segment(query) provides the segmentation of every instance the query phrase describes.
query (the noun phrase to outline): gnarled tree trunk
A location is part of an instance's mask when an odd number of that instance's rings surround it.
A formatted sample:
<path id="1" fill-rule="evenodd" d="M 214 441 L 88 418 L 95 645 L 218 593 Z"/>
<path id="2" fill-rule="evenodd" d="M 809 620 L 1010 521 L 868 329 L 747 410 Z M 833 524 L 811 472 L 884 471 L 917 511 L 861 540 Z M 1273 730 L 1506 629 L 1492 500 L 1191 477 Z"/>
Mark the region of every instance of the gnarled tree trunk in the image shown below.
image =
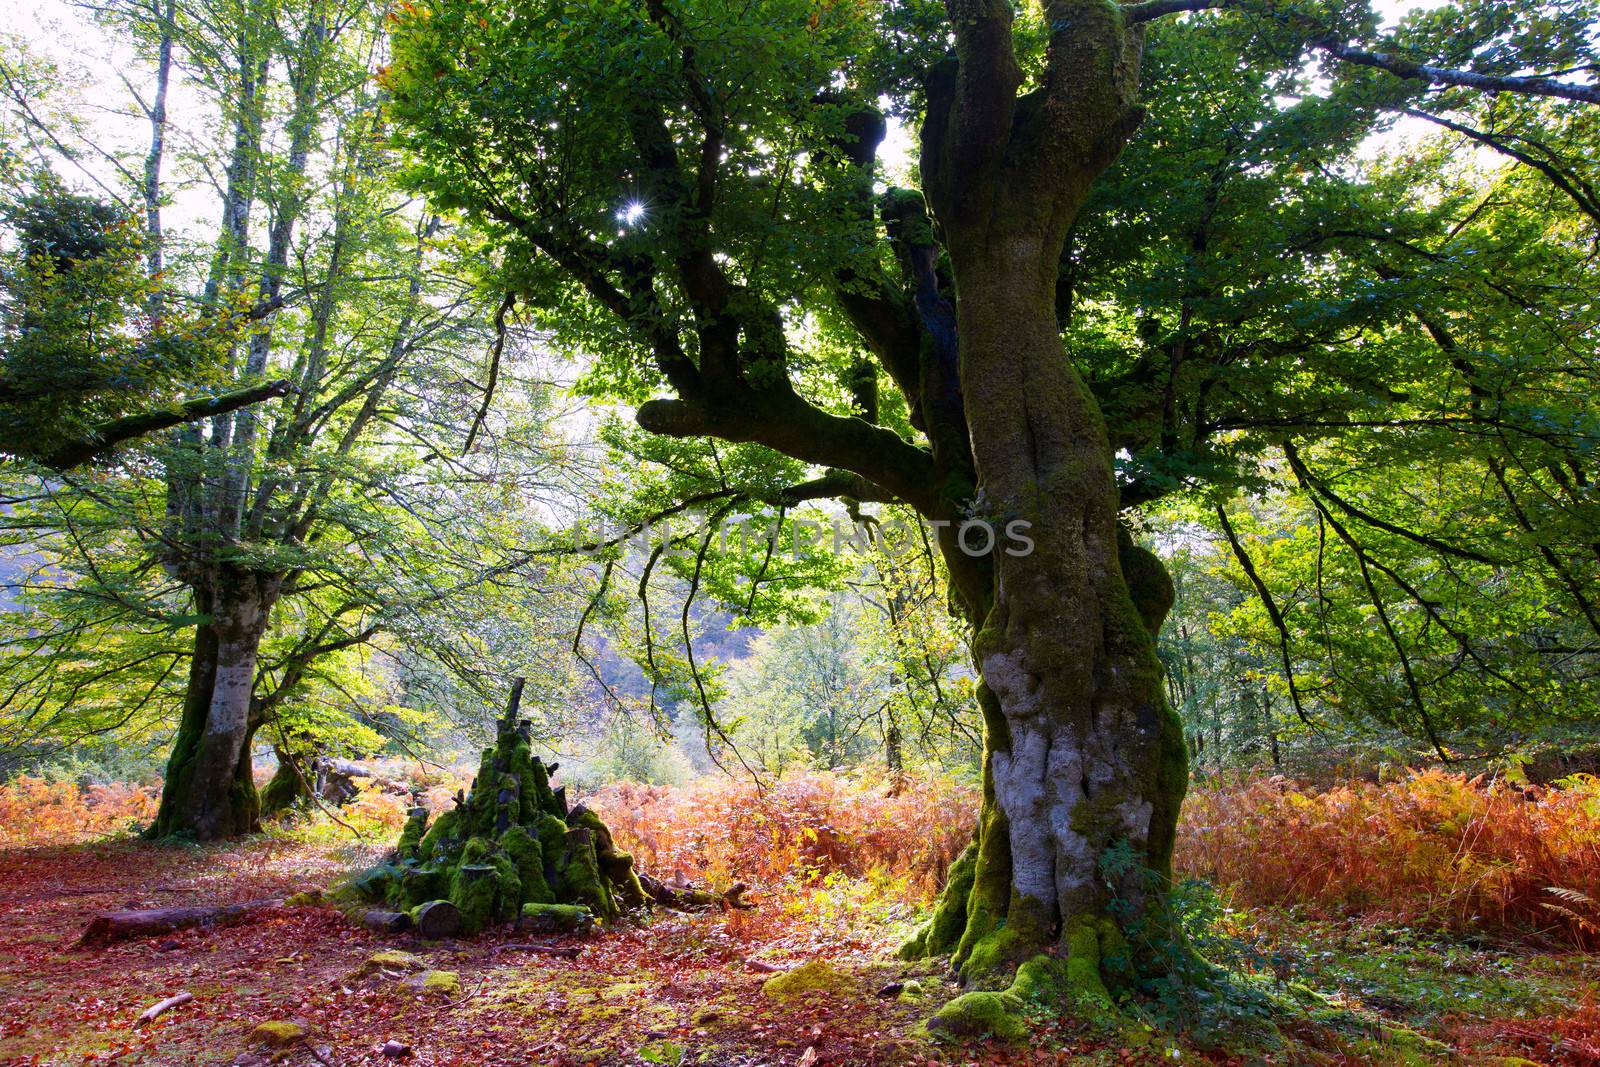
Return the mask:
<path id="1" fill-rule="evenodd" d="M 1118 528 L 1118 494 L 1104 419 L 1063 348 L 1057 305 L 1058 274 L 1065 236 L 1096 175 L 1113 160 L 1140 117 L 1133 103 L 1141 42 L 1112 6 L 1092 1 L 1051 5 L 1051 18 L 1072 24 L 1054 40 L 1047 82 L 1035 92 L 1016 95 L 1022 77 L 1010 55 L 1009 8 L 977 0 L 950 6 L 958 24 L 957 60 L 933 80 L 922 146 L 924 186 L 953 273 L 961 388 L 977 483 L 976 508 L 992 528 L 1023 520 L 1034 547 L 997 550 L 978 567 L 948 538 L 944 550 L 977 631 L 973 645 L 986 724 L 983 807 L 976 844 L 956 867 L 934 920 L 908 948 L 913 953 L 949 953 L 965 984 L 990 990 L 1054 979 L 1083 1001 L 1110 1008 L 1105 980 L 1133 976 L 1142 955 L 1137 942 L 1159 940 L 1177 815 L 1187 777 L 1181 725 L 1167 704 L 1153 637 L 1171 603 L 1171 587 L 1159 563 Z M 961 1028 L 960 1002 L 936 1020 Z"/>

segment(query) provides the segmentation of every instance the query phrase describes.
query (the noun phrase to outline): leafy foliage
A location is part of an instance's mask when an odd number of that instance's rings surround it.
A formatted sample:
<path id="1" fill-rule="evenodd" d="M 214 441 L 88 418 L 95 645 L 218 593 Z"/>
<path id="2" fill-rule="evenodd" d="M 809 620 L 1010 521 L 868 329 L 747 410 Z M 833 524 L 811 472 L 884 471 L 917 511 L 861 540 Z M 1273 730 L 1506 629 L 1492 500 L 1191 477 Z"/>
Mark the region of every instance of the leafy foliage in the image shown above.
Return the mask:
<path id="1" fill-rule="evenodd" d="M 1596 780 L 1582 775 L 1559 787 L 1517 786 L 1427 769 L 1384 784 L 1355 782 L 1320 791 L 1301 791 L 1284 779 L 1257 780 L 1241 786 L 1197 790 L 1186 807 L 1177 860 L 1180 869 L 1230 887 L 1244 902 L 1299 905 L 1315 913 L 1332 916 L 1357 915 L 1372 921 L 1482 935 L 1511 935 L 1588 946 L 1596 943 L 1600 874 L 1594 847 L 1600 799 Z"/>

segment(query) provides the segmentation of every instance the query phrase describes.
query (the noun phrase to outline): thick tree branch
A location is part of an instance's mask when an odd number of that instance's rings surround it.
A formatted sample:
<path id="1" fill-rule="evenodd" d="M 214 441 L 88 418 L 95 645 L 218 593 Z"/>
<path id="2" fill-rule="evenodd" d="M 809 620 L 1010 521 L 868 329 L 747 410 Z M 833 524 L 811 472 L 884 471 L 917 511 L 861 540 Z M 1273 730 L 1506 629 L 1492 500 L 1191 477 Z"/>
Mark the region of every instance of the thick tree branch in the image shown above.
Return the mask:
<path id="1" fill-rule="evenodd" d="M 239 409 L 269 399 L 285 395 L 291 387 L 286 380 L 278 380 L 214 396 L 191 399 L 173 407 L 126 416 L 100 424 L 92 429 L 83 439 L 60 446 L 45 454 L 31 458 L 42 465 L 61 472 L 95 460 L 126 441 L 155 432 Z"/>
<path id="2" fill-rule="evenodd" d="M 741 403 L 708 405 L 685 400 L 659 399 L 647 402 L 637 411 L 637 421 L 646 431 L 679 438 L 709 436 L 729 441 L 758 443 L 805 462 L 846 470 L 872 482 L 927 515 L 936 515 L 938 506 L 931 454 L 907 443 L 892 431 L 855 418 L 833 415 L 811 405 L 791 391 L 746 391 Z"/>

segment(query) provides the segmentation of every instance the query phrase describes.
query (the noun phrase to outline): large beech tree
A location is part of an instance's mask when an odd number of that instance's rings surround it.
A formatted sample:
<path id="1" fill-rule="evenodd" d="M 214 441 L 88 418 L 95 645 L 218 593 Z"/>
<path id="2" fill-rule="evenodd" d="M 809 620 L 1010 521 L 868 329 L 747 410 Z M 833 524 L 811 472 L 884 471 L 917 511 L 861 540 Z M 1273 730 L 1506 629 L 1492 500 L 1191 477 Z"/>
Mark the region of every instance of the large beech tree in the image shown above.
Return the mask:
<path id="1" fill-rule="evenodd" d="M 1160 561 L 1134 543 L 1119 514 L 1183 481 L 1143 482 L 1116 469 L 1119 449 L 1205 452 L 1204 415 L 1168 338 L 1147 339 L 1172 372 L 1144 360 L 1118 370 L 1070 347 L 1079 266 L 1068 245 L 1098 179 L 1139 131 L 1146 25 L 1160 18 L 1222 6 L 1236 9 L 1163 26 L 1161 34 L 1267 35 L 1280 91 L 1292 91 L 1311 59 L 1424 91 L 1491 90 L 1585 103 L 1596 90 L 1558 72 L 1593 62 L 1584 13 L 1558 4 L 1534 42 L 1517 35 L 1515 5 L 1474 4 L 1459 26 L 1433 21 L 1387 41 L 1366 3 L 1282 6 L 1193 0 L 1055 0 L 1015 7 L 1002 0 L 820 5 L 812 0 L 609 0 L 581 5 L 514 0 L 439 0 L 396 12 L 394 61 L 385 78 L 414 182 L 440 210 L 464 212 L 485 234 L 489 277 L 511 296 L 544 311 L 559 339 L 594 356 L 593 391 L 637 403 L 637 423 L 653 435 L 755 444 L 814 468 L 787 494 L 766 486 L 751 498 L 904 503 L 938 525 L 955 608 L 970 624 L 986 733 L 981 828 L 914 951 L 952 954 L 963 980 L 982 989 L 1033 981 L 1066 949 L 1081 996 L 1105 1002 L 1106 986 L 1158 967 L 1174 830 L 1187 776 L 1181 727 L 1167 704 L 1153 642 L 1173 597 Z M 885 112 L 918 130 L 917 189 L 884 188 Z M 956 534 L 963 522 L 1027 523 L 1032 552 L 968 554 Z M 1280 378 L 1317 373 L 1292 357 L 1320 340 L 1256 350 L 1255 365 L 1288 352 Z M 1227 482 L 1231 451 L 1210 446 L 1195 475 Z M 1278 393 L 1264 376 L 1252 400 L 1265 407 Z M 1496 48 L 1463 47 L 1463 31 Z M 1359 139 L 1342 130 L 1338 153 Z"/>

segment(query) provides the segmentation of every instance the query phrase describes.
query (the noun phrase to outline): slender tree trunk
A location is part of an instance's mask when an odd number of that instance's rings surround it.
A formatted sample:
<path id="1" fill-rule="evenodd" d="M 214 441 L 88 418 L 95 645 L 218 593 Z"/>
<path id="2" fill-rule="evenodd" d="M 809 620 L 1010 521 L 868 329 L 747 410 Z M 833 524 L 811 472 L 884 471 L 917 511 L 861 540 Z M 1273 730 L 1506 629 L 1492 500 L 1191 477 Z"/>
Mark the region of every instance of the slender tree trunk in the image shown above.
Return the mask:
<path id="1" fill-rule="evenodd" d="M 144 164 L 142 191 L 146 218 L 146 262 L 148 274 L 158 283 L 150 295 L 148 307 L 152 316 L 160 317 L 163 304 L 159 280 L 164 264 L 163 233 L 161 217 L 161 173 L 164 154 L 167 118 L 167 102 L 173 58 L 175 19 L 175 0 L 166 0 L 160 9 L 161 28 L 157 52 L 156 87 L 148 113 L 151 129 L 151 138 Z"/>

